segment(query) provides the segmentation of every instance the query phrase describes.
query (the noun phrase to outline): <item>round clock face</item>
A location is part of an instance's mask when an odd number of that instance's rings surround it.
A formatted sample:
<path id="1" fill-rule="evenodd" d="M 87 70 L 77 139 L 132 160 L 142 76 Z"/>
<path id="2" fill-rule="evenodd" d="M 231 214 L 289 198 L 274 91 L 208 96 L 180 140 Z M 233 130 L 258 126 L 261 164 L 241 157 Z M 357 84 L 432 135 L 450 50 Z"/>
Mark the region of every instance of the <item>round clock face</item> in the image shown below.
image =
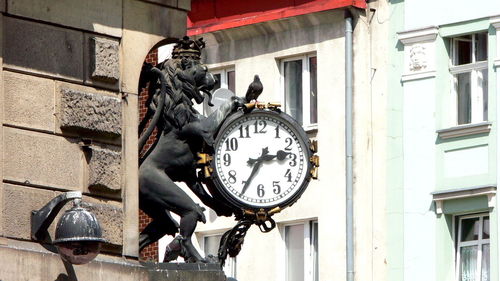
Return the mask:
<path id="1" fill-rule="evenodd" d="M 229 121 L 228 125 L 223 127 L 219 133 L 215 145 L 215 154 L 213 163 L 218 185 L 224 196 L 239 207 L 262 208 L 269 208 L 277 206 L 283 207 L 293 203 L 304 190 L 310 177 L 310 151 L 307 138 L 300 125 L 283 113 L 261 110 L 256 110 L 250 113 L 242 115 Z"/>

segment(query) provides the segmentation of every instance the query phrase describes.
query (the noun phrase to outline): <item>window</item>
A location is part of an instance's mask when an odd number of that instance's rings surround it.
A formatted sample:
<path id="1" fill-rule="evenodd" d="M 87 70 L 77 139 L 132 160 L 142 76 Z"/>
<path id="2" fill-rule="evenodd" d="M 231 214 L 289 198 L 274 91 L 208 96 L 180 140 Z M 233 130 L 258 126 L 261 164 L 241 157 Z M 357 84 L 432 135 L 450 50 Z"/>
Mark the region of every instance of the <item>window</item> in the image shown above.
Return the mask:
<path id="1" fill-rule="evenodd" d="M 487 43 L 487 32 L 482 33 L 472 34 L 456 37 L 451 39 L 451 48 L 452 54 L 450 72 L 453 78 L 453 87 L 456 99 L 456 124 L 460 125 L 463 124 L 476 123 L 488 120 L 488 94 Z"/>
<path id="2" fill-rule="evenodd" d="M 281 69 L 284 107 L 286 112 L 290 115 L 306 128 L 317 123 L 317 57 L 314 55 L 309 55 L 305 56 L 297 57 L 281 60 Z"/>
<path id="3" fill-rule="evenodd" d="M 308 222 L 291 225 L 286 225 L 284 228 L 286 252 L 285 256 L 286 258 L 285 266 L 286 270 L 286 281 L 319 281 L 318 252 L 318 222 L 314 221 L 310 221 Z"/>
<path id="4" fill-rule="evenodd" d="M 220 88 L 226 88 L 230 90 L 234 93 L 235 93 L 235 72 L 234 68 L 230 68 L 232 69 L 227 69 L 215 70 L 211 71 L 214 76 L 216 79 L 216 83 L 214 87 L 214 91 Z"/>
<path id="5" fill-rule="evenodd" d="M 471 215 L 458 217 L 458 230 L 456 234 L 457 245 L 456 250 L 456 265 L 458 281 L 490 281 L 490 243 L 489 238 L 490 234 L 489 221 L 489 214 L 481 214 L 479 215 Z"/>
<path id="6" fill-rule="evenodd" d="M 205 255 L 212 255 L 216 257 L 218 256 L 218 252 L 220 241 L 223 235 L 219 234 L 215 234 L 217 235 L 207 235 L 203 237 L 203 247 Z M 223 269 L 227 277 L 231 277 L 236 278 L 236 258 L 233 258 L 228 256 L 225 262 L 224 268 Z"/>

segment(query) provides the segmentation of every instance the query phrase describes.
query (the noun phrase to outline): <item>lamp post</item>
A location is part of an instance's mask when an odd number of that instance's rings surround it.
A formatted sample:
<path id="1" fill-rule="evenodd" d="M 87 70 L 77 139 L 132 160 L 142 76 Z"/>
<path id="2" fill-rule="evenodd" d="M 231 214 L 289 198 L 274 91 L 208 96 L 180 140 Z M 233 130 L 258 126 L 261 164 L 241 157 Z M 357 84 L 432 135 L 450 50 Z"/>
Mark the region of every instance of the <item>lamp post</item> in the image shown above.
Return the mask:
<path id="1" fill-rule="evenodd" d="M 102 230 L 94 214 L 90 212 L 81 206 L 82 193 L 78 191 L 73 191 L 64 193 L 54 198 L 38 211 L 32 211 L 31 224 L 31 233 L 32 239 L 41 243 L 51 243 L 55 245 L 62 259 L 72 264 L 84 264 L 89 262 L 95 258 L 100 251 L 101 243 L 106 242 L 102 237 Z M 47 230 L 61 209 L 68 201 L 73 201 L 74 206 L 62 215 L 57 224 L 55 236 L 55 240 L 52 243 Z"/>

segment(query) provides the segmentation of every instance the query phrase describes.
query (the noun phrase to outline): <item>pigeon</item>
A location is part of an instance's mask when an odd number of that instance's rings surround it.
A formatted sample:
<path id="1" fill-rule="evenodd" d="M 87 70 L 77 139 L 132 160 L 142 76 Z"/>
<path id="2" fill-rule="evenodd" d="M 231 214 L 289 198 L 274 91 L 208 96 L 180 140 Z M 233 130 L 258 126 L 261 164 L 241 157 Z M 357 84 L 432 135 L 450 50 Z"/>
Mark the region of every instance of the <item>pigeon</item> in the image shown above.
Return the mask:
<path id="1" fill-rule="evenodd" d="M 263 90 L 263 86 L 258 75 L 255 75 L 253 81 L 249 86 L 245 96 L 246 102 L 249 103 L 253 100 L 256 100 L 262 92 Z"/>

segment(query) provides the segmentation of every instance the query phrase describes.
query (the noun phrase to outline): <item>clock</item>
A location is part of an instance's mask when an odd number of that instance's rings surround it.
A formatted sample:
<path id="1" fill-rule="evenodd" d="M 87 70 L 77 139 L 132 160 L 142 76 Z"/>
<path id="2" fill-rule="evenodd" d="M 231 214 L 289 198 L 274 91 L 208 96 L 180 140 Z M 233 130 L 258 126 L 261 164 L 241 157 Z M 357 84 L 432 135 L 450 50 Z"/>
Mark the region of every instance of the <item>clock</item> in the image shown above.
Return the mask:
<path id="1" fill-rule="evenodd" d="M 307 187 L 314 167 L 312 159 L 313 154 L 309 140 L 301 125 L 288 115 L 278 109 L 255 109 L 249 113 L 239 111 L 230 116 L 222 125 L 218 132 L 215 140 L 213 156 L 211 163 L 212 174 L 211 178 L 218 192 L 235 208 L 246 210 L 268 210 L 278 207 L 282 209 L 294 203 L 300 197 Z"/>

